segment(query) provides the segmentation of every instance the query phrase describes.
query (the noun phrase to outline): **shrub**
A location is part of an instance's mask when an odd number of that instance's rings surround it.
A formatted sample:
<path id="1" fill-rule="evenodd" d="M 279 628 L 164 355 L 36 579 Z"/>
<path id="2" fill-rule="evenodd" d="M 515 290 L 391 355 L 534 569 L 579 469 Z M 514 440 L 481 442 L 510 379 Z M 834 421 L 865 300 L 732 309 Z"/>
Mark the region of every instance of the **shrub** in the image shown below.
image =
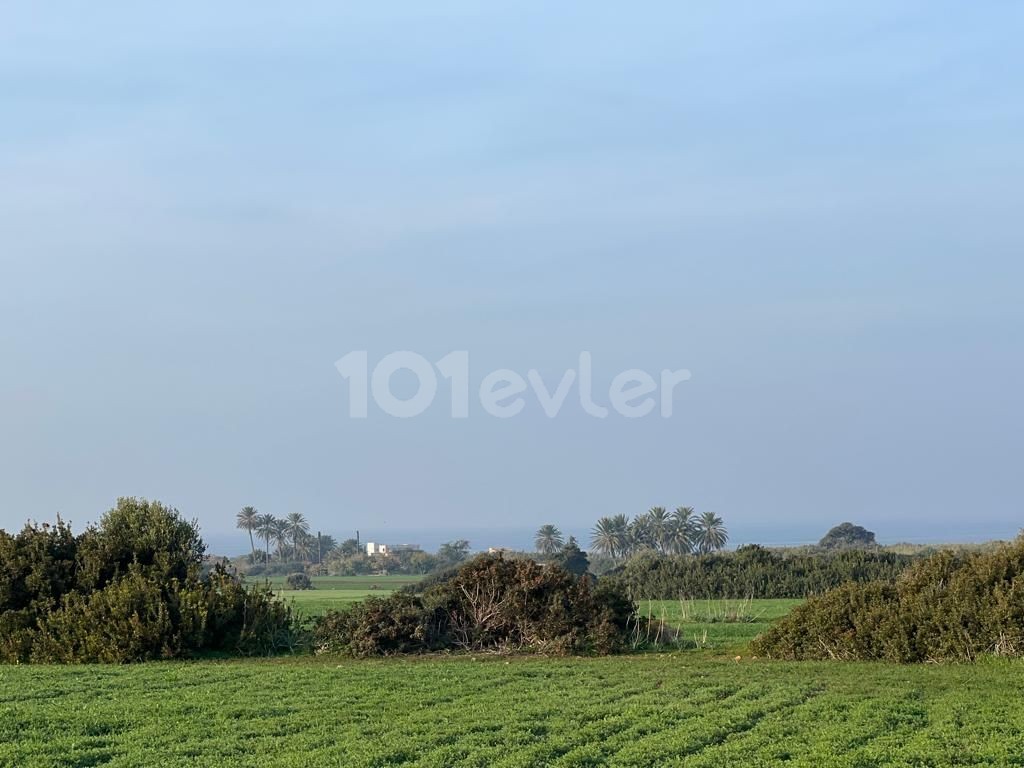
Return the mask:
<path id="1" fill-rule="evenodd" d="M 873 548 L 877 546 L 875 533 L 860 526 L 848 522 L 844 522 L 830 529 L 820 541 L 818 546 L 827 549 L 854 548 Z"/>
<path id="2" fill-rule="evenodd" d="M 290 590 L 309 590 L 314 588 L 312 581 L 307 574 L 300 572 L 296 572 L 287 576 L 285 581 L 286 587 Z"/>
<path id="3" fill-rule="evenodd" d="M 419 594 L 399 593 L 384 599 L 369 599 L 345 613 L 328 613 L 314 628 L 314 647 L 319 653 L 328 651 L 360 656 L 419 652 L 444 649 L 465 650 L 529 651 L 557 654 L 582 653 L 613 653 L 629 646 L 631 625 L 636 626 L 635 606 L 615 584 L 595 584 L 589 576 L 580 578 L 557 566 L 542 566 L 530 560 L 509 560 L 499 556 L 480 556 L 461 567 L 454 575 Z"/>
<path id="4" fill-rule="evenodd" d="M 617 579 L 634 599 L 680 599 L 801 598 L 821 593 L 849 581 L 893 580 L 913 562 L 915 558 L 882 552 L 845 549 L 830 553 L 821 552 L 781 553 L 751 544 L 728 553 L 666 556 L 650 552 L 636 556 L 608 575 Z"/>
<path id="5" fill-rule="evenodd" d="M 754 652 L 779 658 L 798 659 L 885 659 L 902 662 L 941 661 L 970 661 L 984 654 L 1024 656 L 1024 538 L 993 552 L 959 555 L 944 551 L 920 561 L 893 583 L 847 584 L 805 603 L 754 641 Z"/>
<path id="6" fill-rule="evenodd" d="M 318 620 L 313 631 L 313 648 L 316 653 L 336 653 L 358 657 L 377 656 L 428 651 L 444 647 L 440 637 L 441 621 L 436 622 L 420 597 L 400 592 L 385 598 L 369 597 L 344 612 L 330 611 Z"/>
<path id="7" fill-rule="evenodd" d="M 267 653 L 294 646 L 300 638 L 292 612 L 267 589 L 249 589 L 220 565 L 203 576 L 201 566 L 204 547 L 194 523 L 187 522 L 174 510 L 155 502 L 122 498 L 97 526 L 76 537 L 59 519 L 55 526 L 28 526 L 15 537 L 0 531 L 0 662 L 129 662 L 214 652 L 242 654 Z"/>

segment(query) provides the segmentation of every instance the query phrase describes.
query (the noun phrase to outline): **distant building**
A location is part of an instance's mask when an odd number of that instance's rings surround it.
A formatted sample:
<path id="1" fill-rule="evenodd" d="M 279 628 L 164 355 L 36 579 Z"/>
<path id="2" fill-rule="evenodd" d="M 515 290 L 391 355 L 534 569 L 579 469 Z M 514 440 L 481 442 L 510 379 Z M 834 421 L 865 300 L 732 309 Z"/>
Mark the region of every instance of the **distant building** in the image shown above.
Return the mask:
<path id="1" fill-rule="evenodd" d="M 368 556 L 381 555 L 397 554 L 405 552 L 415 552 L 422 551 L 420 545 L 416 544 L 403 544 L 391 545 L 372 542 L 366 543 L 366 552 Z"/>
<path id="2" fill-rule="evenodd" d="M 415 544 L 396 544 L 390 546 L 389 550 L 391 553 L 414 552 L 422 551 L 421 545 Z"/>
<path id="3" fill-rule="evenodd" d="M 509 552 L 513 552 L 514 550 L 510 548 L 506 547 L 488 547 L 488 554 L 499 554 Z"/>

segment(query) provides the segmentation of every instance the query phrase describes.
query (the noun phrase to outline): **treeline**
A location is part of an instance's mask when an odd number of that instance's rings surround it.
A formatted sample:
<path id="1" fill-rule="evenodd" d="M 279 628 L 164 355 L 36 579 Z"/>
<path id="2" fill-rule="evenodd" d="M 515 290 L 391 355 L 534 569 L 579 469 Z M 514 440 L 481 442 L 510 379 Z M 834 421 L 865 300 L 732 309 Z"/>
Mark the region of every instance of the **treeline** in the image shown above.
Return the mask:
<path id="1" fill-rule="evenodd" d="M 662 556 L 651 553 L 638 555 L 609 573 L 609 577 L 616 579 L 633 599 L 801 598 L 825 592 L 846 582 L 859 582 L 894 579 L 914 561 L 913 557 L 870 550 L 847 549 L 831 553 L 778 553 L 754 544 L 730 552 L 685 556 Z"/>
<path id="2" fill-rule="evenodd" d="M 124 497 L 100 521 L 77 536 L 59 519 L 56 524 L 29 525 L 15 535 L 0 530 L 0 662 L 127 662 L 179 657 L 211 652 L 249 655 L 270 653 L 294 644 L 298 631 L 289 608 L 266 589 L 248 588 L 221 566 L 204 573 L 204 546 L 195 523 L 184 520 L 179 513 L 156 502 Z"/>
<path id="3" fill-rule="evenodd" d="M 312 575 L 351 576 L 378 574 L 424 575 L 451 567 L 465 560 L 469 553 L 469 541 L 461 539 L 442 544 L 435 554 L 416 549 L 369 555 L 357 538 L 351 538 L 339 541 L 329 534 L 310 533 L 308 520 L 300 513 L 290 513 L 282 518 L 259 512 L 255 507 L 245 506 L 236 515 L 236 527 L 248 534 L 250 553 L 231 561 L 237 570 L 251 576 L 289 575 L 300 571 Z"/>
<path id="4" fill-rule="evenodd" d="M 657 506 L 630 519 L 623 514 L 599 518 L 591 532 L 591 546 L 597 553 L 619 560 L 647 551 L 669 554 L 707 553 L 723 549 L 728 541 L 728 532 L 721 517 L 709 511 L 698 515 L 692 507 L 681 506 L 670 512 L 665 507 Z M 539 552 L 544 552 L 542 545 L 546 542 L 545 530 L 554 526 L 544 526 L 537 532 L 536 541 Z"/>

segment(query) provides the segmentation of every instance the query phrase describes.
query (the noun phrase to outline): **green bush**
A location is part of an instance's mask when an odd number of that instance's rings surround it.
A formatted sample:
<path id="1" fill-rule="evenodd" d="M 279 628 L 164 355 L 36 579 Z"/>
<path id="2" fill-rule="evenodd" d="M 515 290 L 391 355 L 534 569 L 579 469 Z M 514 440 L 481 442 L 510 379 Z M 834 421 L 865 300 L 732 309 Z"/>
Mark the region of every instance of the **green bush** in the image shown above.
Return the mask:
<path id="1" fill-rule="evenodd" d="M 527 651 L 557 654 L 584 653 L 611 653 L 625 649 L 630 644 L 630 629 L 636 627 L 635 606 L 615 584 L 595 586 L 591 577 L 577 577 L 558 566 L 542 566 L 528 559 L 509 560 L 502 557 L 481 556 L 469 562 L 451 576 L 419 594 L 399 593 L 384 599 L 369 599 L 345 613 L 330 613 L 320 619 L 313 631 L 314 647 L 319 652 L 333 652 L 359 656 L 382 655 L 440 650 L 468 650 Z"/>
<path id="2" fill-rule="evenodd" d="M 893 580 L 915 561 L 912 557 L 882 552 L 845 549 L 832 553 L 818 552 L 782 553 L 750 544 L 735 551 L 700 555 L 661 555 L 651 552 L 636 556 L 607 575 L 620 581 L 626 591 L 636 600 L 657 599 L 758 599 L 801 598 L 822 593 L 849 581 Z"/>
<path id="3" fill-rule="evenodd" d="M 0 662 L 129 662 L 213 652 L 239 654 L 268 653 L 295 646 L 301 638 L 289 608 L 276 600 L 268 589 L 249 589 L 220 565 L 204 576 L 201 569 L 204 547 L 195 525 L 158 502 L 123 498 L 98 524 L 76 537 L 61 520 L 54 526 L 28 526 L 15 536 L 0 531 Z"/>
<path id="4" fill-rule="evenodd" d="M 299 591 L 304 590 L 309 590 L 314 588 L 312 581 L 307 574 L 300 572 L 288 574 L 285 580 L 286 589 Z"/>
<path id="5" fill-rule="evenodd" d="M 803 604 L 754 641 L 753 652 L 785 659 L 884 659 L 901 662 L 944 661 L 970 661 L 982 655 L 1024 656 L 1024 538 L 992 552 L 961 555 L 944 551 L 920 561 L 893 583 L 847 584 Z"/>
<path id="6" fill-rule="evenodd" d="M 319 618 L 313 630 L 313 648 L 316 653 L 334 653 L 361 657 L 423 652 L 444 647 L 440 632 L 442 619 L 431 615 L 420 597 L 400 592 L 385 598 L 369 597 L 346 611 L 332 611 Z"/>

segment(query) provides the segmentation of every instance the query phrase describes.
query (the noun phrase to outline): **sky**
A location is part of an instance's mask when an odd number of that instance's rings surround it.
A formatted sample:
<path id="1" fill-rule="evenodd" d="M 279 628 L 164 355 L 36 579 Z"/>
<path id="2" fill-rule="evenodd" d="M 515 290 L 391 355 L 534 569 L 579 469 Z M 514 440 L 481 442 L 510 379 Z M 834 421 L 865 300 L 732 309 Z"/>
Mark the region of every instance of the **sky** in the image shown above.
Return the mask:
<path id="1" fill-rule="evenodd" d="M 298 511 L 326 534 L 433 544 L 465 533 L 474 547 L 526 545 L 531 530 L 548 521 L 584 538 L 598 516 L 688 504 L 723 516 L 734 544 L 811 542 L 840 520 L 865 524 L 885 542 L 1010 538 L 1023 526 L 1024 214 L 1024 5 L 996 0 L 968 6 L 953 2 L 353 3 L 5 3 L 0 11 L 0 528 L 61 515 L 80 529 L 127 494 L 159 499 L 195 519 L 217 551 L 248 547 L 233 518 L 243 504 L 280 515 Z M 519 415 L 498 419 L 482 407 L 477 388 L 491 370 L 537 371 L 551 391 L 585 351 L 592 356 L 594 399 L 607 405 L 611 380 L 622 370 L 688 370 L 668 417 L 588 416 L 574 388 L 552 419 L 528 389 Z M 439 374 L 434 404 L 414 418 L 393 418 L 370 401 L 366 419 L 349 414 L 350 383 L 334 364 L 353 351 L 366 351 L 370 369 L 393 352 L 409 351 L 433 363 L 460 349 L 468 353 L 469 417 L 451 418 L 451 382 Z M 391 380 L 396 398 L 416 392 L 416 376 L 401 370 Z"/>

